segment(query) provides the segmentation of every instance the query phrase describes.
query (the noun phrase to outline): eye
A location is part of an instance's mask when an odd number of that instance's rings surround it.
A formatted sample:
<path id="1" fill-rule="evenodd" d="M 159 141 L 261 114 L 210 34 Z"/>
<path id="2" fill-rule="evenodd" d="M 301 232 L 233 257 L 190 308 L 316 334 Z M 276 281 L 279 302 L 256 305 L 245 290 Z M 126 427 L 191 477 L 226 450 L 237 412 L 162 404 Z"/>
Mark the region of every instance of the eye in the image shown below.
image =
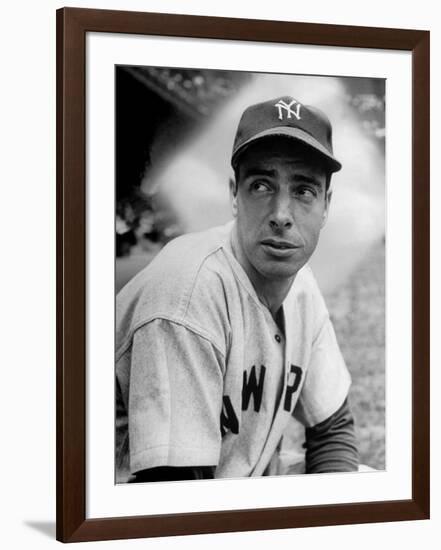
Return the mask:
<path id="1" fill-rule="evenodd" d="M 302 199 L 306 201 L 311 201 L 315 198 L 317 197 L 317 190 L 315 187 L 311 186 L 299 186 L 295 191 L 296 195 Z"/>
<path id="2" fill-rule="evenodd" d="M 267 181 L 263 180 L 256 180 L 252 182 L 251 181 L 250 188 L 251 192 L 259 194 L 271 191 L 271 187 Z"/>

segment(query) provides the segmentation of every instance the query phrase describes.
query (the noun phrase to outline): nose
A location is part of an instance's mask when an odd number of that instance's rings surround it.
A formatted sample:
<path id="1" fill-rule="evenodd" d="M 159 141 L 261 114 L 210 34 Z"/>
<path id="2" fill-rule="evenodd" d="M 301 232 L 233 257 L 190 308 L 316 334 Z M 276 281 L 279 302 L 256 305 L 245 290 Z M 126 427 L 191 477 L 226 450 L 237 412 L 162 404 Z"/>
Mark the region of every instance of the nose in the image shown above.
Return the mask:
<path id="1" fill-rule="evenodd" d="M 276 230 L 287 229 L 291 228 L 294 222 L 291 210 L 290 196 L 284 193 L 279 193 L 274 199 L 274 206 L 269 219 L 269 224 L 272 229 Z"/>

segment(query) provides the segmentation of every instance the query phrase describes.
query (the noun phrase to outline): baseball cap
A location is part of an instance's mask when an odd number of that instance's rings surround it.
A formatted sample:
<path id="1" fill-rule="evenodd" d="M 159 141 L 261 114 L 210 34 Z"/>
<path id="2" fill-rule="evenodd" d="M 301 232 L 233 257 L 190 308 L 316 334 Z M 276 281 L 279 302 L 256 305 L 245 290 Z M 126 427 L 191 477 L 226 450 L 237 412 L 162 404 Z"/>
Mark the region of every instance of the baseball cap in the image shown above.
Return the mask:
<path id="1" fill-rule="evenodd" d="M 332 126 L 326 115 L 317 108 L 303 104 L 290 96 L 282 96 L 274 99 L 250 106 L 244 111 L 240 120 L 234 142 L 231 163 L 235 169 L 239 157 L 250 144 L 258 140 L 272 136 L 281 136 L 300 141 L 322 155 L 327 162 L 330 172 L 340 171 L 342 164 L 334 157 L 332 143 Z"/>

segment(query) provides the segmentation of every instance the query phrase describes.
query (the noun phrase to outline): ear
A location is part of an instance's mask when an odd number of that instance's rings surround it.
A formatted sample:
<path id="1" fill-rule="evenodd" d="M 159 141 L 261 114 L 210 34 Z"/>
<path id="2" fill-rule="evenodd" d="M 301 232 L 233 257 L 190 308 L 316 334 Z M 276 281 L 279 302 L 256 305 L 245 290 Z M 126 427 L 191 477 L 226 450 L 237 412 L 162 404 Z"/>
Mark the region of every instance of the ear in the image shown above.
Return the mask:
<path id="1" fill-rule="evenodd" d="M 330 204 L 332 197 L 332 190 L 333 189 L 329 188 L 326 192 L 325 199 L 325 206 L 322 219 L 321 227 L 323 228 L 326 223 L 328 216 Z"/>
<path id="2" fill-rule="evenodd" d="M 233 217 L 237 217 L 237 185 L 236 181 L 234 177 L 230 177 L 229 182 L 230 197 L 232 205 L 232 209 Z"/>

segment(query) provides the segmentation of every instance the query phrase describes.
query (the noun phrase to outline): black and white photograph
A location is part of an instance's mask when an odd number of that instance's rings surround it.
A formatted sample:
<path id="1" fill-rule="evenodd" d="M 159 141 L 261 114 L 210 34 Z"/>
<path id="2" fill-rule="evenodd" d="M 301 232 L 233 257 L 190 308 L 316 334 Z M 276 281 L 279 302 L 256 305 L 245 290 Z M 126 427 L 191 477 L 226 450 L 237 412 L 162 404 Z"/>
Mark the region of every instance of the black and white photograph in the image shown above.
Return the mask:
<path id="1" fill-rule="evenodd" d="M 434 393 L 441 383 L 437 304 L 441 305 L 440 214 L 441 185 L 437 184 L 441 81 L 441 21 L 434 2 L 393 4 L 375 0 L 363 5 L 349 1 L 271 2 L 181 0 L 78 0 L 72 5 L 55 0 L 7 2 L 3 29 L 1 105 L 4 252 L 2 258 L 3 365 L 2 548 L 50 550 L 63 544 L 84 543 L 93 550 L 108 542 L 114 550 L 337 549 L 438 549 L 441 532 L 441 441 L 438 435 L 441 403 Z"/>
<path id="2" fill-rule="evenodd" d="M 192 68 L 118 65 L 115 74 L 115 483 L 134 483 L 351 472 L 362 475 L 386 469 L 385 442 L 385 184 L 385 79 L 324 75 L 271 74 Z"/>

